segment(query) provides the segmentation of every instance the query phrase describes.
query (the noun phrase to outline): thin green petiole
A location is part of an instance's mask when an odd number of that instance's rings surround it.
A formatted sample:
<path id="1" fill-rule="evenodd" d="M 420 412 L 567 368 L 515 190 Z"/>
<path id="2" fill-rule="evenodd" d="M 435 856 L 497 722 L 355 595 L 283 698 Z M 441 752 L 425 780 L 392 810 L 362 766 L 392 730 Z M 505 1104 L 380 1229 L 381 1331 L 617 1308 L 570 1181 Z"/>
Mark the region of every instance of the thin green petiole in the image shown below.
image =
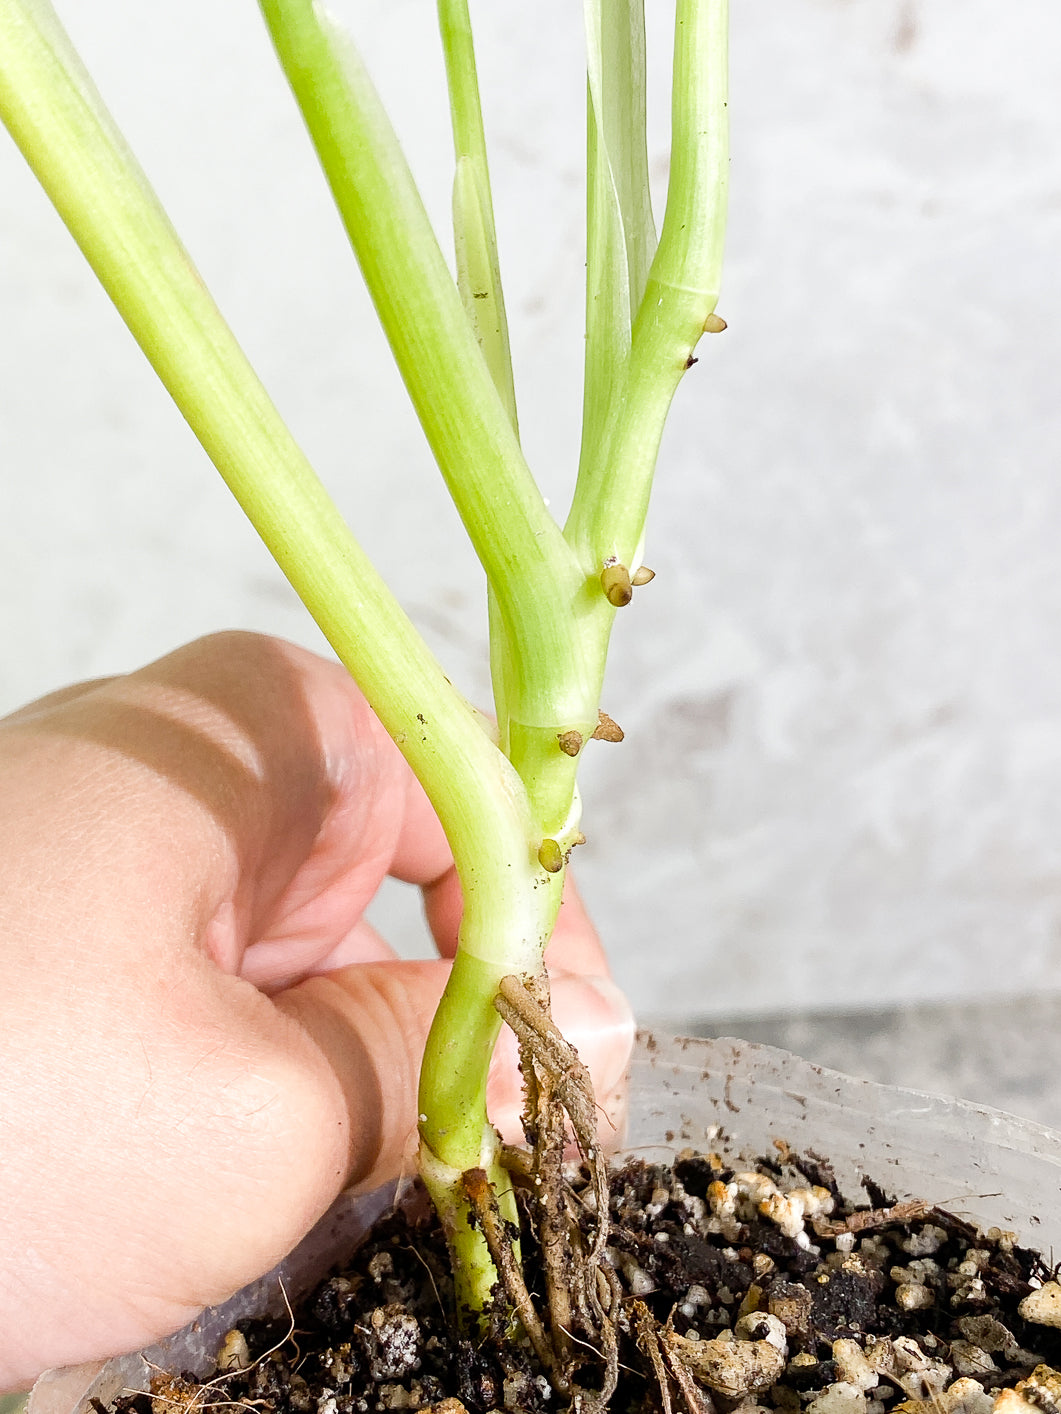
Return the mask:
<path id="1" fill-rule="evenodd" d="M 466 0 L 438 0 L 439 25 L 445 60 L 456 164 L 453 191 L 453 226 L 458 285 L 465 310 L 498 393 L 518 437 L 518 418 L 506 313 L 502 289 L 496 231 L 472 31 Z M 501 749 L 509 752 L 509 714 L 514 685 L 513 665 L 516 656 L 494 588 L 488 583 L 490 662 L 495 712 Z"/>
<path id="2" fill-rule="evenodd" d="M 643 537 L 650 489 L 662 431 L 670 403 L 718 298 L 726 214 L 728 127 L 726 0 L 677 0 L 672 95 L 672 153 L 666 212 L 659 242 L 630 331 L 629 350 L 612 380 L 606 408 L 596 407 L 594 437 L 584 440 L 582 463 L 565 534 L 585 565 L 600 565 L 611 556 L 630 566 Z"/>
<path id="3" fill-rule="evenodd" d="M 515 395 L 507 321 L 501 282 L 495 222 L 472 31 L 466 0 L 438 0 L 439 25 L 445 60 L 456 161 L 453 200 L 453 212 L 458 284 L 465 308 L 493 380 L 514 428 L 518 432 Z"/>

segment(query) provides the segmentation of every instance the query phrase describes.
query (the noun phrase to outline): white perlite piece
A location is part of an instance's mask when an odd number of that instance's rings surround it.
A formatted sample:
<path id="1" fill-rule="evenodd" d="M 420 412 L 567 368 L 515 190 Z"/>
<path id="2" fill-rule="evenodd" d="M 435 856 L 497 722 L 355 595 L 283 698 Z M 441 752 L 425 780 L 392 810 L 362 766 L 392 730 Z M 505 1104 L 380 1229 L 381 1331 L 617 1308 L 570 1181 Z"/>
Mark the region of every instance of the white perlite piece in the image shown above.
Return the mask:
<path id="1" fill-rule="evenodd" d="M 977 1376 L 997 1371 L 996 1363 L 990 1354 L 974 1342 L 960 1339 L 951 1342 L 950 1355 L 956 1374 L 963 1376 Z"/>
<path id="2" fill-rule="evenodd" d="M 1039 1364 L 1027 1379 L 1020 1381 L 1014 1388 L 1001 1390 L 994 1400 L 994 1414 L 1052 1414 L 1058 1414 L 1061 1409 L 1061 1374 L 1045 1364 Z"/>
<path id="3" fill-rule="evenodd" d="M 742 1340 L 726 1339 L 721 1336 L 712 1339 L 693 1341 L 673 1333 L 662 1335 L 670 1352 L 682 1362 L 696 1379 L 728 1399 L 741 1400 L 747 1395 L 767 1389 L 779 1379 L 785 1367 L 785 1354 L 767 1339 Z M 773 1317 L 760 1317 L 761 1320 L 772 1321 Z"/>
<path id="4" fill-rule="evenodd" d="M 738 1341 L 764 1341 L 774 1346 L 779 1352 L 783 1360 L 787 1358 L 787 1330 L 783 1322 L 775 1315 L 760 1311 L 747 1313 L 739 1318 L 734 1327 L 734 1333 Z"/>
<path id="5" fill-rule="evenodd" d="M 877 1386 L 880 1381 L 880 1374 L 870 1363 L 858 1342 L 848 1338 L 840 1338 L 832 1343 L 832 1353 L 840 1383 L 850 1385 L 863 1392 Z"/>
<path id="6" fill-rule="evenodd" d="M 948 1365 L 927 1355 L 912 1336 L 896 1337 L 892 1343 L 898 1375 L 896 1380 L 904 1390 L 915 1399 L 929 1399 L 940 1394 L 947 1386 L 952 1372 Z"/>
<path id="7" fill-rule="evenodd" d="M 931 1399 L 911 1399 L 893 1407 L 891 1414 L 993 1414 L 993 1400 L 977 1380 L 969 1378 L 962 1378 L 957 1380 L 946 1389 Z"/>
<path id="8" fill-rule="evenodd" d="M 876 1373 L 890 1382 L 896 1382 L 900 1368 L 892 1337 L 878 1337 L 871 1341 L 867 1341 L 862 1353 L 869 1367 Z"/>
<path id="9" fill-rule="evenodd" d="M 1018 1310 L 1022 1318 L 1032 1323 L 1054 1327 L 1061 1327 L 1061 1286 L 1056 1280 L 1050 1280 L 1024 1298 L 1020 1303 Z"/>
<path id="10" fill-rule="evenodd" d="M 933 1256 L 947 1240 L 946 1230 L 936 1225 L 927 1223 L 922 1227 L 909 1234 L 901 1240 L 899 1245 L 903 1251 L 916 1258 Z"/>
<path id="11" fill-rule="evenodd" d="M 233 1328 L 223 1338 L 216 1361 L 218 1371 L 226 1373 L 237 1372 L 247 1368 L 251 1362 L 247 1340 L 239 1329 Z"/>
<path id="12" fill-rule="evenodd" d="M 833 1211 L 834 1201 L 830 1192 L 822 1187 L 798 1187 L 783 1191 L 766 1175 L 755 1172 L 735 1173 L 729 1184 L 716 1180 L 707 1187 L 707 1199 L 713 1216 L 708 1229 L 720 1232 L 730 1240 L 735 1240 L 739 1230 L 739 1219 L 742 1213 L 756 1214 L 774 1223 L 784 1234 L 806 1250 L 812 1244 L 805 1230 L 805 1221 L 829 1215 Z"/>
<path id="13" fill-rule="evenodd" d="M 941 1398 L 945 1414 L 991 1414 L 993 1399 L 975 1378 L 963 1377 L 955 1381 L 944 1393 Z"/>
<path id="14" fill-rule="evenodd" d="M 807 1414 L 865 1414 L 867 1402 L 864 1392 L 855 1385 L 844 1382 L 836 1382 L 828 1387 L 807 1405 Z"/>
<path id="15" fill-rule="evenodd" d="M 895 1297 L 896 1303 L 903 1311 L 911 1311 L 923 1309 L 929 1309 L 933 1306 L 935 1298 L 931 1289 L 919 1282 L 906 1282 L 896 1287 Z"/>

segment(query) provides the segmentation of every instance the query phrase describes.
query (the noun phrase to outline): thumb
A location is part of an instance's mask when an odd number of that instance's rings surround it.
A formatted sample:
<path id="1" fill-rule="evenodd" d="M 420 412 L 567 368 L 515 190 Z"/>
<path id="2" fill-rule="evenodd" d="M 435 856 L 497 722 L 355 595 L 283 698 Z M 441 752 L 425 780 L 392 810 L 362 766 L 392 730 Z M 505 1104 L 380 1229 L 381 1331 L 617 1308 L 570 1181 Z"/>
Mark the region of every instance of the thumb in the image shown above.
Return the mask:
<path id="1" fill-rule="evenodd" d="M 67 1058 L 63 994 L 52 989 L 54 1075 L 16 1064 L 13 1115 L 24 1112 L 24 1140 L 6 1154 L 0 1232 L 12 1251 L 34 1250 L 33 1278 L 19 1296 L 20 1327 L 0 1372 L 14 1388 L 50 1364 L 70 1364 L 149 1344 L 269 1269 L 307 1232 L 348 1182 L 374 1187 L 415 1164 L 418 1071 L 428 1029 L 449 969 L 446 962 L 369 962 L 309 979 L 270 999 L 238 977 L 223 976 L 204 958 L 121 985 L 121 975 L 101 968 L 105 996 L 86 1010 L 82 1050 Z M 601 1093 L 616 1090 L 633 1033 L 625 1003 L 610 983 L 566 975 L 553 985 L 556 1018 L 580 1048 Z M 518 1133 L 519 1079 L 512 1046 L 502 1046 L 490 1088 L 495 1116 Z M 107 1124 L 85 1125 L 83 1114 L 107 1113 Z M 52 1152 L 67 1160 L 52 1171 L 45 1162 Z"/>
<path id="2" fill-rule="evenodd" d="M 337 1078 L 346 1108 L 344 1127 L 350 1138 L 348 1183 L 371 1189 L 415 1165 L 419 1069 L 430 1024 L 450 968 L 446 961 L 412 962 L 391 961 L 361 965 L 309 979 L 273 1000 L 306 1031 Z M 598 1101 L 605 1111 L 615 1107 L 632 1046 L 635 1026 L 626 999 L 609 979 L 561 973 L 551 983 L 554 1020 L 590 1069 Z M 495 1053 L 488 1089 L 490 1117 L 510 1143 L 519 1139 L 522 1092 L 514 1037 L 505 1030 Z"/>

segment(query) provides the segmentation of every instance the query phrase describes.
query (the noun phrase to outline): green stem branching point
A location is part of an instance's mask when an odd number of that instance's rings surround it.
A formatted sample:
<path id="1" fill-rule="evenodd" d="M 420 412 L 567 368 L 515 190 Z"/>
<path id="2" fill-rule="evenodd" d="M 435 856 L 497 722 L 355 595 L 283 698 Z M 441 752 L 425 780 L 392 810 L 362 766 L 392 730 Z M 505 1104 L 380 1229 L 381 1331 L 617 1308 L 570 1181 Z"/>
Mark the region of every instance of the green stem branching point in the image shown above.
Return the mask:
<path id="1" fill-rule="evenodd" d="M 593 688 L 574 646 L 571 607 L 581 587 L 581 573 L 524 460 L 508 407 L 495 382 L 454 280 L 447 267 L 394 131 L 355 49 L 332 27 L 314 0 L 260 0 L 279 57 L 299 105 L 391 348 L 429 443 L 488 579 L 516 664 L 512 682 L 517 691 L 574 699 L 582 709 Z M 490 226 L 485 173 L 471 154 L 480 221 Z"/>

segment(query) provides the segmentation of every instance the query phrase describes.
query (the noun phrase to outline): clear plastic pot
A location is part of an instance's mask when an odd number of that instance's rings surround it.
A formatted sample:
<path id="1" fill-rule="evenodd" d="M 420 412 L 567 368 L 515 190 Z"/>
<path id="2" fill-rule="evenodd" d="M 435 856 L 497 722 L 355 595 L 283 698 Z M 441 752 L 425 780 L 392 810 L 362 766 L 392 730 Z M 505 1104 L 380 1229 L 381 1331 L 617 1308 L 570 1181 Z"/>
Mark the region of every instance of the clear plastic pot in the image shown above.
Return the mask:
<path id="1" fill-rule="evenodd" d="M 649 1159 L 663 1159 L 690 1145 L 751 1157 L 770 1151 L 775 1138 L 828 1157 L 846 1191 L 857 1194 L 861 1176 L 866 1173 L 899 1198 L 919 1197 L 945 1206 L 982 1223 L 1016 1231 L 1025 1243 L 1048 1252 L 1061 1249 L 1061 1132 L 976 1105 L 846 1077 L 775 1049 L 730 1039 L 696 1040 L 641 1034 L 632 1064 L 625 1149 Z M 34 1387 L 27 1414 L 90 1414 L 89 1398 L 108 1402 L 124 1389 L 146 1389 L 154 1370 L 208 1372 L 222 1335 L 239 1319 L 268 1310 L 279 1315 L 284 1309 L 282 1286 L 293 1299 L 354 1248 L 368 1226 L 393 1198 L 390 1190 L 356 1198 L 344 1197 L 281 1267 L 174 1336 L 145 1351 L 108 1362 L 46 1373 Z"/>

